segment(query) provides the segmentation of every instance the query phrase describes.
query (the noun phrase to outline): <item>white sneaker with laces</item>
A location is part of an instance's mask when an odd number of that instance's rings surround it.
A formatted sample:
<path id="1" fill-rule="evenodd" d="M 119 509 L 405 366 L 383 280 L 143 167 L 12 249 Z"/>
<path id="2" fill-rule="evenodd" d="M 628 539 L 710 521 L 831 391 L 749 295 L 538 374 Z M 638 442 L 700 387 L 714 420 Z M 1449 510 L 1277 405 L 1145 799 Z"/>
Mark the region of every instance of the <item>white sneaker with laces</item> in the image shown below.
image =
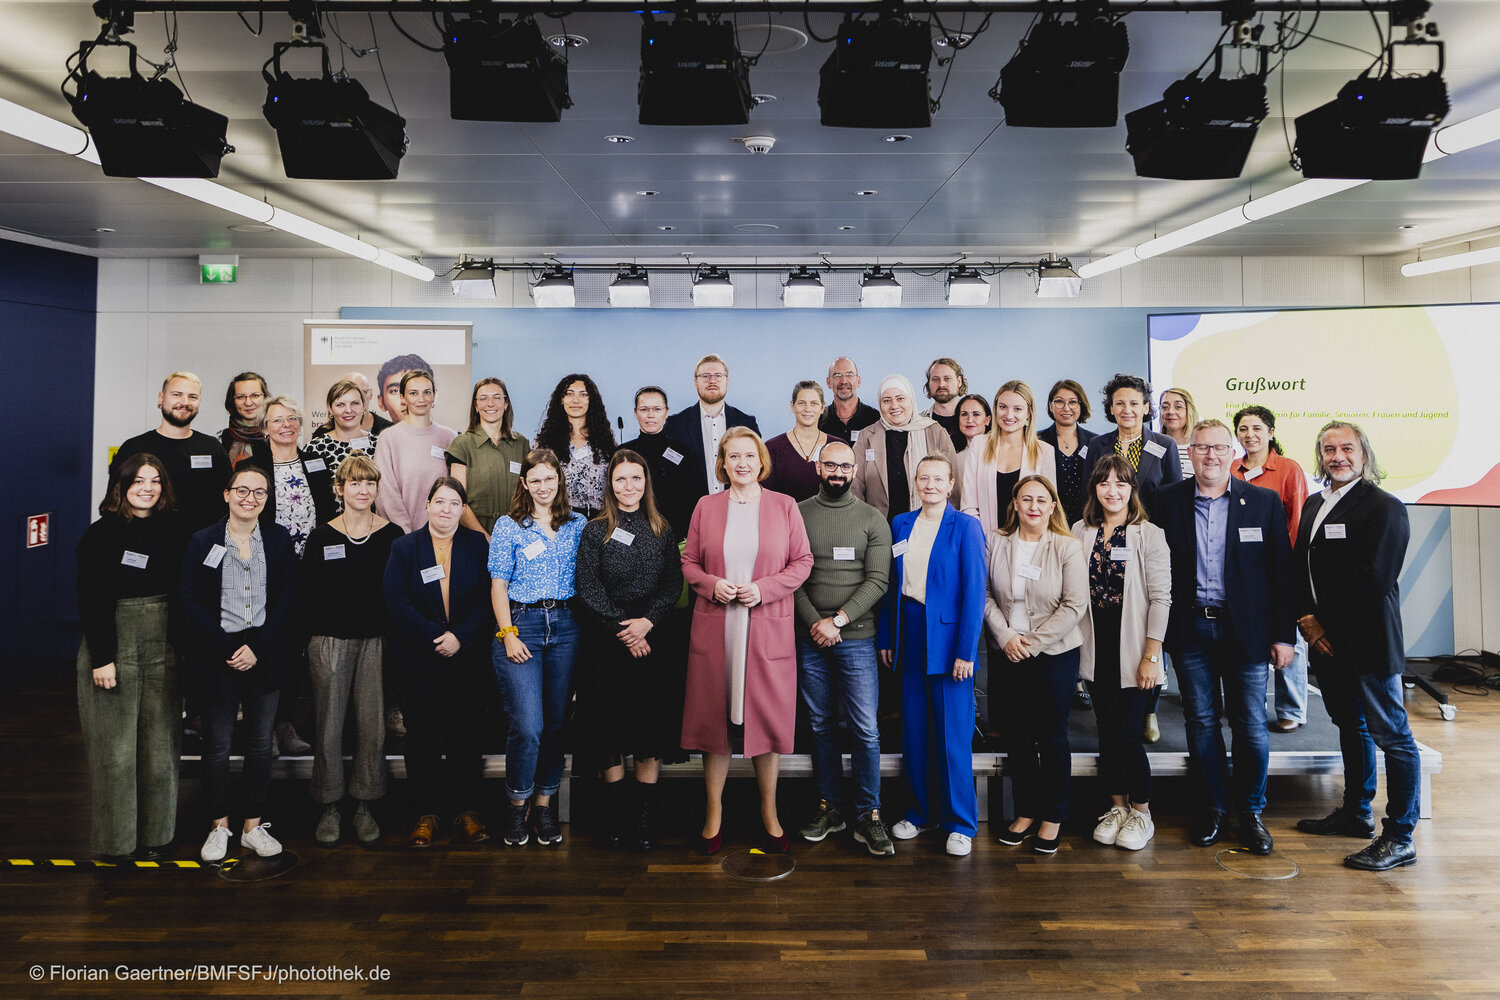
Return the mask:
<path id="1" fill-rule="evenodd" d="M 282 853 L 282 845 L 267 831 L 271 823 L 262 823 L 251 830 L 241 835 L 241 843 L 242 847 L 254 850 L 256 854 L 262 857 L 272 857 Z"/>
<path id="2" fill-rule="evenodd" d="M 1148 814 L 1132 809 L 1118 832 L 1114 846 L 1128 850 L 1140 850 L 1154 837 L 1154 822 Z"/>
<path id="3" fill-rule="evenodd" d="M 913 839 L 923 832 L 930 830 L 932 826 L 919 827 L 908 820 L 903 819 L 890 828 L 891 835 L 898 840 L 909 840 Z"/>
<path id="4" fill-rule="evenodd" d="M 1131 810 L 1124 806 L 1113 805 L 1107 813 L 1099 817 L 1100 821 L 1093 831 L 1093 839 L 1097 842 L 1104 845 L 1115 845 L 1120 829 L 1126 821 Z"/>
<path id="5" fill-rule="evenodd" d="M 216 863 L 222 861 L 226 855 L 230 832 L 226 826 L 213 826 L 200 852 L 200 857 L 204 863 Z"/>
<path id="6" fill-rule="evenodd" d="M 970 854 L 972 841 L 968 836 L 955 832 L 949 834 L 945 849 L 949 855 L 958 856 L 966 856 Z"/>

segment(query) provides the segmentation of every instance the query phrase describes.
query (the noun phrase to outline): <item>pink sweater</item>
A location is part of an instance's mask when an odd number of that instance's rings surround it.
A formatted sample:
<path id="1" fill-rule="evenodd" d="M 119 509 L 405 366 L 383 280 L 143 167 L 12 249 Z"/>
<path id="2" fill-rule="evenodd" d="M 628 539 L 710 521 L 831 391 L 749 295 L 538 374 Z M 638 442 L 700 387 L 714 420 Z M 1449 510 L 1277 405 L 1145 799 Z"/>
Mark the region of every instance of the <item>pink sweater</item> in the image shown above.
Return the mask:
<path id="1" fill-rule="evenodd" d="M 427 496 L 434 480 L 447 474 L 447 465 L 442 453 L 456 436 L 456 431 L 437 423 L 421 429 L 401 422 L 385 430 L 378 438 L 374 459 L 381 474 L 376 503 L 376 511 L 409 533 L 425 525 L 428 520 L 426 509 Z"/>

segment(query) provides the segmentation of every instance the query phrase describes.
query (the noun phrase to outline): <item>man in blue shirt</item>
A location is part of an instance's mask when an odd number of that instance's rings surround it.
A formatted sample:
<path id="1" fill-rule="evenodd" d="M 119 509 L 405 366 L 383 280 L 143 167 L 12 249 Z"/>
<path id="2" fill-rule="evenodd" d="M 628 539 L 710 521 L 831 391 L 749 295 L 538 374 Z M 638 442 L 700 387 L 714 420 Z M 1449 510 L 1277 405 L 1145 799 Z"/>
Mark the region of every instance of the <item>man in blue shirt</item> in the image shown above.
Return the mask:
<path id="1" fill-rule="evenodd" d="M 1173 600 L 1166 645 L 1178 669 L 1190 757 L 1198 775 L 1201 813 L 1190 830 L 1191 842 L 1206 847 L 1223 838 L 1231 800 L 1221 714 L 1228 717 L 1233 734 L 1234 796 L 1241 844 L 1257 855 L 1270 854 L 1273 840 L 1259 818 L 1265 804 L 1269 745 L 1266 724 L 1268 668 L 1281 669 L 1290 663 L 1295 637 L 1290 545 L 1281 501 L 1275 492 L 1231 478 L 1234 437 L 1220 420 L 1199 421 L 1188 444 L 1195 477 L 1159 489 L 1153 519 L 1164 529 L 1171 551 Z"/>

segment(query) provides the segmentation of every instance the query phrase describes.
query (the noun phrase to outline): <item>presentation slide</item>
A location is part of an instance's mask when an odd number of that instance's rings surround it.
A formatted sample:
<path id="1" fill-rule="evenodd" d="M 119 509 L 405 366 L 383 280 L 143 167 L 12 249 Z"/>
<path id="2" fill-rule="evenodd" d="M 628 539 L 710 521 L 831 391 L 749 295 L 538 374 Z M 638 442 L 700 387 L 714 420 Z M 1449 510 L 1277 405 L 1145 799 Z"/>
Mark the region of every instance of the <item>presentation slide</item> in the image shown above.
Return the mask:
<path id="1" fill-rule="evenodd" d="M 1227 313 L 1154 315 L 1148 317 L 1151 381 L 1156 392 L 1175 385 L 1192 393 L 1201 418 L 1216 417 L 1228 423 L 1242 406 L 1263 405 L 1276 415 L 1277 437 L 1287 454 L 1313 475 L 1315 435 L 1328 420 L 1343 419 L 1363 426 L 1386 477 L 1383 486 L 1408 504 L 1500 506 L 1500 434 L 1495 433 L 1495 377 L 1500 356 L 1500 303 L 1443 306 L 1361 308 Z"/>

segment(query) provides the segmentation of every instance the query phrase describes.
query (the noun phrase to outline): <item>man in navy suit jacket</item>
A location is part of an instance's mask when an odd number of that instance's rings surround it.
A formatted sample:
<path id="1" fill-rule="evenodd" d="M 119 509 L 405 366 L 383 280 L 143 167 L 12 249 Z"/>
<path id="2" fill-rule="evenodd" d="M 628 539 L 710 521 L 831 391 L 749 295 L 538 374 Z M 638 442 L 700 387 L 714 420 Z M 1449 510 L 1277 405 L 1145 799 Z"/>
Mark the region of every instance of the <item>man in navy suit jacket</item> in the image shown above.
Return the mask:
<path id="1" fill-rule="evenodd" d="M 1190 756 L 1200 775 L 1203 812 L 1190 831 L 1190 839 L 1201 847 L 1213 844 L 1224 835 L 1224 818 L 1230 804 L 1230 786 L 1219 714 L 1227 714 L 1233 733 L 1235 804 L 1240 818 L 1240 843 L 1256 854 L 1270 854 L 1273 840 L 1258 817 L 1265 805 L 1269 745 L 1266 709 L 1268 665 L 1280 670 L 1290 663 L 1295 637 L 1290 546 L 1283 507 L 1277 493 L 1231 478 L 1234 439 L 1226 425 L 1216 420 L 1201 420 L 1193 430 L 1190 447 L 1195 478 L 1165 486 L 1157 493 L 1153 518 L 1166 533 L 1172 559 L 1172 605 L 1166 644 L 1178 668 Z"/>
<path id="2" fill-rule="evenodd" d="M 664 428 L 666 435 L 688 446 L 682 463 L 688 496 L 685 506 L 691 511 L 698 498 L 726 489 L 715 477 L 714 469 L 720 439 L 729 427 L 746 426 L 760 434 L 756 418 L 725 403 L 729 382 L 728 366 L 719 355 L 709 354 L 700 359 L 695 368 L 694 379 L 699 402 L 669 417 Z"/>

